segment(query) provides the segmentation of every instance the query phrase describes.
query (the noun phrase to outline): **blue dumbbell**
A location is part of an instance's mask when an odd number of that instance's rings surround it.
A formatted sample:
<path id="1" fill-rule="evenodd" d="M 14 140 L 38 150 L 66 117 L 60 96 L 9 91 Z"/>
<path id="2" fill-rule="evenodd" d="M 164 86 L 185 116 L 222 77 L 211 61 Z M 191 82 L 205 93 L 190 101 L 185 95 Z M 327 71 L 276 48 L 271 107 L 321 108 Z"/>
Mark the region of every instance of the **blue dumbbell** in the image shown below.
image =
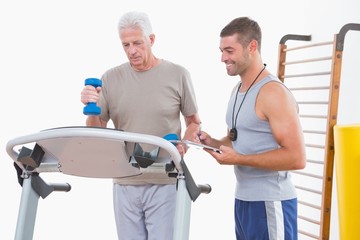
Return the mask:
<path id="1" fill-rule="evenodd" d="M 175 145 L 176 145 L 176 142 L 175 141 L 180 139 L 178 138 L 177 134 L 173 133 L 169 133 L 171 134 L 168 134 L 162 137 L 165 138 L 163 139 L 170 141 L 170 142 L 173 141 L 175 142 L 171 142 Z"/>
<path id="2" fill-rule="evenodd" d="M 84 107 L 83 112 L 86 115 L 99 115 L 101 112 L 101 108 L 96 105 L 96 102 L 90 102 Z M 85 86 L 90 85 L 91 85 L 96 88 L 102 86 L 102 82 L 100 79 L 94 78 L 87 78 L 85 81 Z"/>

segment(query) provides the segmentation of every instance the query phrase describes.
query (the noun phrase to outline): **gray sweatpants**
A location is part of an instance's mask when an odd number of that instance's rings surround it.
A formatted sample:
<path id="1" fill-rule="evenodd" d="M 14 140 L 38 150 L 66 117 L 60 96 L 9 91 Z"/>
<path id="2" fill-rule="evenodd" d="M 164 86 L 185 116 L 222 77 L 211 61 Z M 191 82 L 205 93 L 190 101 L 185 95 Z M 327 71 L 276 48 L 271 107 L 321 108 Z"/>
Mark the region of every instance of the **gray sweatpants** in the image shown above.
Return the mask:
<path id="1" fill-rule="evenodd" d="M 124 185 L 114 184 L 113 189 L 113 195 L 114 211 L 117 229 L 118 239 L 121 240 L 169 240 L 173 238 L 174 220 L 176 201 L 176 185 Z"/>

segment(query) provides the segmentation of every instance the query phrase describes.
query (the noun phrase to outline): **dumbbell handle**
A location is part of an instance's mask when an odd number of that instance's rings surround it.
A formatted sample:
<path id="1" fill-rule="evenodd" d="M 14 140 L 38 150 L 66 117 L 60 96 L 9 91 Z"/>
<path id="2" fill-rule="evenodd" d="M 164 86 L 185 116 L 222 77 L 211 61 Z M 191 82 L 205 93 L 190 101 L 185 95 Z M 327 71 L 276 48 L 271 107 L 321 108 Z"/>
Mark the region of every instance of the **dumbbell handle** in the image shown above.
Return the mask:
<path id="1" fill-rule="evenodd" d="M 86 115 L 99 115 L 101 112 L 101 108 L 96 105 L 96 102 L 90 102 L 84 107 L 83 112 Z M 94 78 L 87 78 L 85 81 L 85 86 L 90 85 L 91 85 L 95 88 L 100 87 L 102 86 L 102 82 L 100 79 Z"/>

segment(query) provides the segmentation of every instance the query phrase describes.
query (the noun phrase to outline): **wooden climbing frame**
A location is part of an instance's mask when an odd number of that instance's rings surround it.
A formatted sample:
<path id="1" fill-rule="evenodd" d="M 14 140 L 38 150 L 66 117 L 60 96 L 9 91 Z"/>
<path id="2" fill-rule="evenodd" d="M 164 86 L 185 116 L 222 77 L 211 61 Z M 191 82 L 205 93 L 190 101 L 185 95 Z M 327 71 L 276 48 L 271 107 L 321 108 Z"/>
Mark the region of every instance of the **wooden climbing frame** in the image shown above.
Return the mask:
<path id="1" fill-rule="evenodd" d="M 304 170 L 292 171 L 292 177 L 298 193 L 298 227 L 299 239 L 319 239 L 326 240 L 330 238 L 330 223 L 333 179 L 334 157 L 334 141 L 333 128 L 337 122 L 338 114 L 338 104 L 340 89 L 341 72 L 345 35 L 350 30 L 360 31 L 360 24 L 350 23 L 343 26 L 332 41 L 315 43 L 311 42 L 311 35 L 302 35 L 288 34 L 281 38 L 279 45 L 278 77 L 293 93 L 299 106 L 299 116 L 302 124 L 306 148 L 307 164 Z M 285 44 L 291 39 L 291 47 Z"/>

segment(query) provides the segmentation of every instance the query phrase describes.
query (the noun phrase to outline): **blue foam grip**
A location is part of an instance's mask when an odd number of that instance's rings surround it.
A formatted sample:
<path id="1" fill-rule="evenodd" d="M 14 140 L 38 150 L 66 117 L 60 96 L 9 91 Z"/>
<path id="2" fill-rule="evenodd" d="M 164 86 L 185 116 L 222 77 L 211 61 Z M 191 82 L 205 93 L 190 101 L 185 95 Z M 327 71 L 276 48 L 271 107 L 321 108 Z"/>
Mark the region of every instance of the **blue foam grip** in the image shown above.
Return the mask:
<path id="1" fill-rule="evenodd" d="M 90 102 L 84 107 L 83 112 L 86 115 L 99 115 L 101 112 L 101 108 L 96 105 L 96 103 L 92 102 Z M 100 79 L 94 78 L 87 78 L 85 81 L 85 86 L 90 85 L 91 85 L 96 88 L 102 86 L 102 82 Z"/>

